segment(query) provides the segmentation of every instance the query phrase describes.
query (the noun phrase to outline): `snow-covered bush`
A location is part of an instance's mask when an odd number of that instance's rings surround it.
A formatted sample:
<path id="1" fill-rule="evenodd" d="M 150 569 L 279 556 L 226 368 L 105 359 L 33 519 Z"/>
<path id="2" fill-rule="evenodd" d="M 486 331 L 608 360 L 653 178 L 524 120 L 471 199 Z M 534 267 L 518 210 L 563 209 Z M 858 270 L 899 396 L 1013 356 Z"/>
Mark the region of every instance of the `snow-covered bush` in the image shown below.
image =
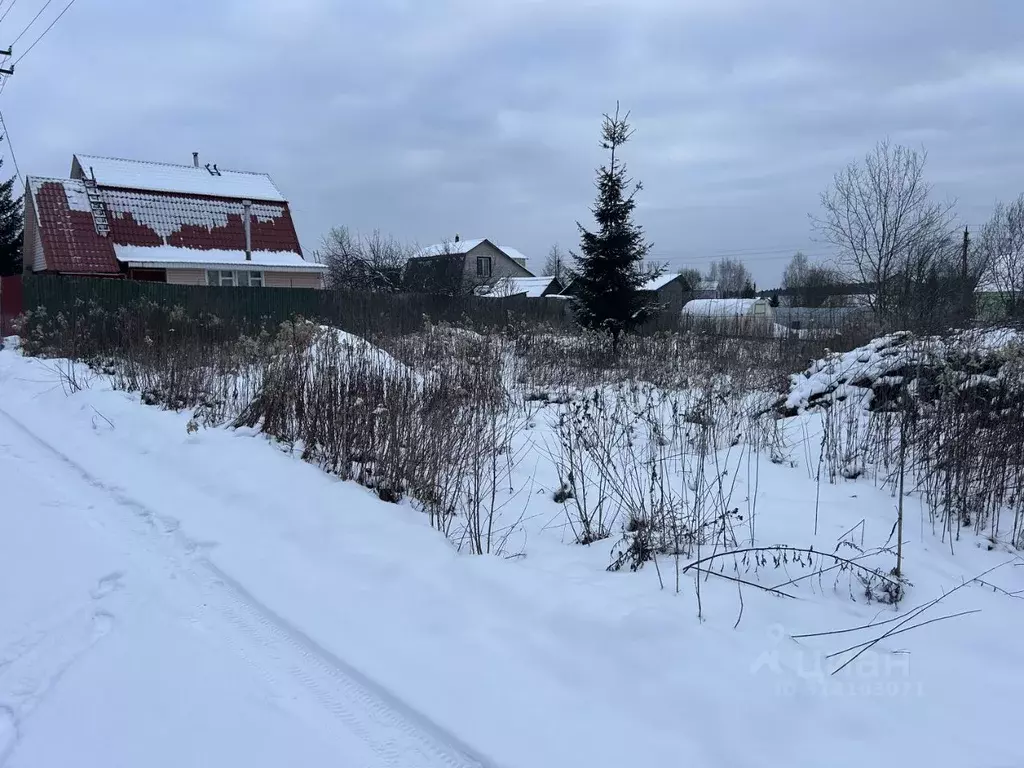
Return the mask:
<path id="1" fill-rule="evenodd" d="M 939 536 L 955 541 L 964 527 L 1024 547 L 1024 380 L 1024 336 L 1008 329 L 986 329 L 922 337 L 904 333 L 888 335 L 847 353 L 832 354 L 812 363 L 804 373 L 793 376 L 789 393 L 775 405 L 781 416 L 793 416 L 806 411 L 820 411 L 823 427 L 821 451 L 831 482 L 866 475 L 897 492 L 919 491 L 928 505 L 931 524 Z"/>

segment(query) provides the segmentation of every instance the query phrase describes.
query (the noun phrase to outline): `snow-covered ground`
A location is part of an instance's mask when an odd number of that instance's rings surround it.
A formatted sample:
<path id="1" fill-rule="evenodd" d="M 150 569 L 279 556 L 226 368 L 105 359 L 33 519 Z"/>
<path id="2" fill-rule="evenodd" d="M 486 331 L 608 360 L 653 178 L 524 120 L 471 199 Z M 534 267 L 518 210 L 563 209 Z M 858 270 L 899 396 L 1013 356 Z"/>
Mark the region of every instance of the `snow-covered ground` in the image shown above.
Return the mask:
<path id="1" fill-rule="evenodd" d="M 189 416 L 147 407 L 97 377 L 89 388 L 68 395 L 55 362 L 29 359 L 10 349 L 0 351 L 0 766 L 183 766 L 188 765 L 519 766 L 862 766 L 891 761 L 932 766 L 1020 766 L 1015 730 L 1024 678 L 1024 602 L 1024 565 L 1017 554 L 967 535 L 951 545 L 934 536 L 916 502 L 904 535 L 908 596 L 897 611 L 825 580 L 806 579 L 781 598 L 719 578 L 701 579 L 701 621 L 693 579 L 660 591 L 656 568 L 607 573 L 612 538 L 584 548 L 570 543 L 563 508 L 550 498 L 559 481 L 549 454 L 555 403 L 541 408 L 524 431 L 508 507 L 521 522 L 508 544 L 514 558 L 462 556 L 408 504 L 386 505 L 355 483 L 343 483 L 246 430 L 188 429 Z M 877 547 L 892 535 L 894 499 L 865 481 L 818 486 L 813 480 L 814 415 L 795 419 L 791 462 L 758 461 L 755 473 L 731 469 L 737 507 L 749 511 L 756 486 L 757 542 L 832 549 L 843 536 Z M 852 628 L 902 615 L 985 572 L 984 584 L 968 583 L 915 622 L 966 611 L 979 611 L 885 639 L 835 676 L 829 674 L 845 657 L 826 656 L 878 636 L 895 625 L 795 640 L 793 635 Z M 760 581 L 782 583 L 801 574 L 784 568 Z"/>

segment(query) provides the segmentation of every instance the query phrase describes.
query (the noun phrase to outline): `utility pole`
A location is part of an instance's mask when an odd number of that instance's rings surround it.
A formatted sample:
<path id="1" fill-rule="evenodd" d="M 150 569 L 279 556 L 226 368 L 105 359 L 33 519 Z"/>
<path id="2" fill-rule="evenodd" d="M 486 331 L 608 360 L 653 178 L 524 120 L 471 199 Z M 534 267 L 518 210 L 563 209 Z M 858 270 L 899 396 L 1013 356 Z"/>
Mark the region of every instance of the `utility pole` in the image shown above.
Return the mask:
<path id="1" fill-rule="evenodd" d="M 963 314 L 963 322 L 966 323 L 971 320 L 972 298 L 972 288 L 969 283 L 968 275 L 969 269 L 968 258 L 969 252 L 970 238 L 968 228 L 969 227 L 965 226 L 962 245 L 962 276 L 963 304 L 962 308 Z"/>
<path id="2" fill-rule="evenodd" d="M 14 70 L 13 65 L 9 68 L 4 68 L 0 67 L 0 75 L 7 75 L 9 76 L 14 74 Z M 0 56 L 10 57 L 12 54 L 12 48 L 9 48 L 5 50 L 0 50 Z"/>

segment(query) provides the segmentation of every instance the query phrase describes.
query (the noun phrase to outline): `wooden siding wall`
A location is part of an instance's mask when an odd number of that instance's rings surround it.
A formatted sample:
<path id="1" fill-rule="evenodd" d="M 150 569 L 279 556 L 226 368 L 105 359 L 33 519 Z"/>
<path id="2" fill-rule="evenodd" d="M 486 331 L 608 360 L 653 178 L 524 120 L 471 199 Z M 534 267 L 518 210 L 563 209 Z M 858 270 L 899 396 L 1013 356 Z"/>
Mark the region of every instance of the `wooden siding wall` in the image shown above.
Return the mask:
<path id="1" fill-rule="evenodd" d="M 182 285 L 207 285 L 206 270 L 202 269 L 166 269 L 166 281 L 169 284 Z"/>
<path id="2" fill-rule="evenodd" d="M 316 289 L 323 288 L 323 279 L 320 273 L 307 271 L 297 272 L 269 271 L 263 273 L 265 287 L 286 288 L 312 288 Z"/>
<path id="3" fill-rule="evenodd" d="M 466 254 L 464 262 L 464 281 L 472 286 L 490 282 L 503 277 L 532 277 L 532 273 L 501 251 L 486 241 L 474 248 Z M 482 256 L 491 257 L 491 278 L 482 278 L 477 276 L 477 258 Z"/>
<path id="4" fill-rule="evenodd" d="M 264 287 L 283 288 L 323 288 L 323 282 L 320 273 L 304 271 L 296 272 L 274 271 L 263 271 Z M 177 268 L 179 269 L 167 269 L 167 283 L 179 285 L 207 285 L 207 270 L 203 268 L 191 269 Z"/>
<path id="5" fill-rule="evenodd" d="M 25 199 L 23 254 L 23 272 L 41 271 L 45 269 L 45 264 L 42 243 L 39 233 L 38 219 L 31 191 L 27 189 Z"/>

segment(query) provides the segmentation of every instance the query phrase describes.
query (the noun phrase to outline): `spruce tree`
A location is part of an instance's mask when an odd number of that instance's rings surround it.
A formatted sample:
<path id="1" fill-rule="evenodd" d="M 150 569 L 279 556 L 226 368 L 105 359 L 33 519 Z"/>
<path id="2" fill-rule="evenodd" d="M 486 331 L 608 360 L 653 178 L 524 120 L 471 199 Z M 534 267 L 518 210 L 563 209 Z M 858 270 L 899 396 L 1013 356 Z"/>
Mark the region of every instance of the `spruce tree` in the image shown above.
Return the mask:
<path id="1" fill-rule="evenodd" d="M 0 184 L 0 276 L 7 276 L 21 273 L 22 268 L 23 210 L 21 196 L 14 198 L 14 186 L 17 179 L 13 177 Z M 0 159 L 0 168 L 4 164 Z"/>
<path id="2" fill-rule="evenodd" d="M 634 133 L 628 123 L 629 112 L 620 118 L 618 103 L 614 116 L 604 115 L 602 130 L 602 147 L 610 152 L 610 162 L 598 170 L 596 182 L 598 196 L 592 210 L 598 226 L 593 233 L 577 222 L 581 235 L 580 254 L 573 254 L 576 265 L 576 286 L 575 309 L 577 320 L 582 326 L 607 332 L 612 338 L 613 351 L 617 351 L 621 334 L 643 323 L 650 315 L 657 303 L 639 290 L 655 273 L 644 270 L 643 262 L 651 247 L 646 241 L 642 229 L 632 221 L 636 193 L 643 189 L 640 182 L 634 183 L 626 176 L 626 167 L 618 156 L 618 151 Z"/>

